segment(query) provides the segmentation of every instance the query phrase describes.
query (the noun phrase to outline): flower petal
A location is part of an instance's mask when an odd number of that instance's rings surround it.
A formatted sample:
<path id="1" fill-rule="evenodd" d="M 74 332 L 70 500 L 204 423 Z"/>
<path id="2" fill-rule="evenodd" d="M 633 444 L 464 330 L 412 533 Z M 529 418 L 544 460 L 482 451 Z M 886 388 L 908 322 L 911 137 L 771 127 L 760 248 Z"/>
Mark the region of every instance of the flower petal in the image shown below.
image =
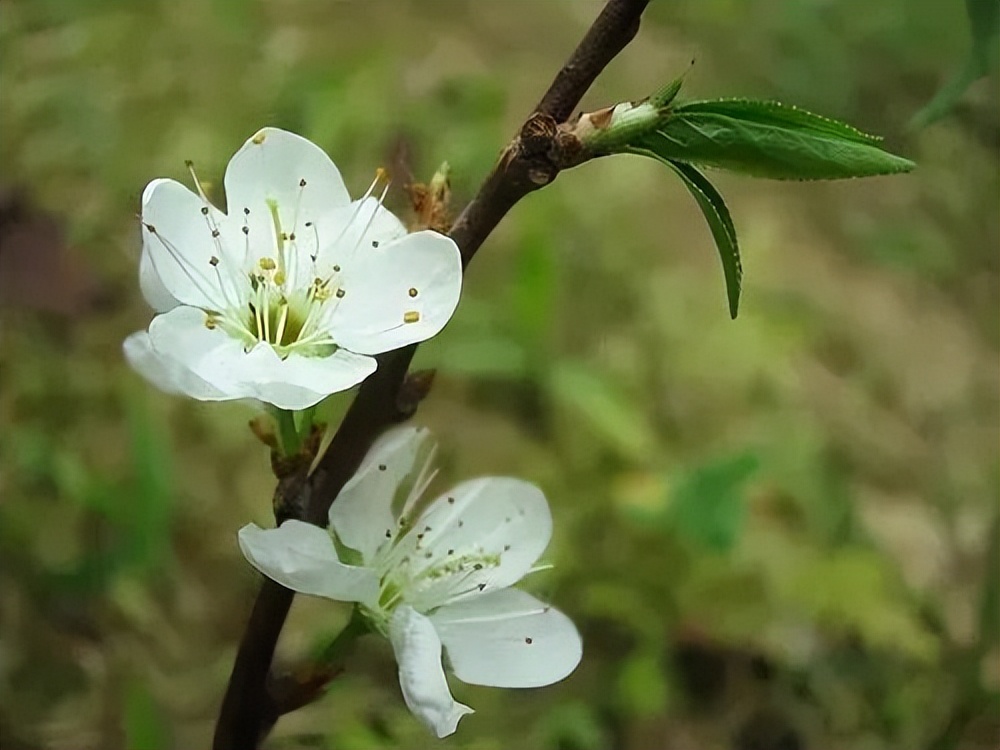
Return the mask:
<path id="1" fill-rule="evenodd" d="M 429 433 L 425 428 L 404 427 L 391 430 L 380 437 L 370 450 L 355 474 L 343 488 L 330 508 L 329 516 L 330 524 L 343 544 L 360 552 L 366 562 L 372 561 L 379 548 L 395 533 L 398 524 L 393 508 L 394 495 L 404 479 L 409 475 Z"/>
<path id="2" fill-rule="evenodd" d="M 524 592 L 509 588 L 496 591 L 443 607 L 429 617 L 445 647 L 455 675 L 466 682 L 480 685 L 517 688 L 538 687 L 558 682 L 570 674 L 580 662 L 582 654 L 582 642 L 576 627 L 567 616 Z"/>
<path id="3" fill-rule="evenodd" d="M 365 354 L 377 354 L 430 338 L 438 333 L 449 320 L 460 298 L 462 274 L 461 257 L 457 245 L 449 238 L 432 231 L 421 231 L 378 247 L 362 247 L 349 265 L 344 265 L 341 284 L 345 294 L 328 324 L 335 340 L 350 350 Z"/>
<path id="4" fill-rule="evenodd" d="M 325 357 L 300 355 L 293 352 L 282 360 L 268 343 L 260 343 L 248 354 L 243 357 L 240 375 L 241 382 L 251 396 L 286 410 L 300 410 L 312 406 L 333 393 L 347 390 L 361 382 L 375 371 L 377 364 L 373 358 L 340 349 Z"/>
<path id="5" fill-rule="evenodd" d="M 350 197 L 338 169 L 323 150 L 305 138 L 284 130 L 269 127 L 261 130 L 245 142 L 228 163 L 224 180 L 229 215 L 236 220 L 247 222 L 253 255 L 251 263 L 264 256 L 277 257 L 276 233 L 271 206 L 276 207 L 282 233 L 296 236 L 304 243 L 310 243 L 311 227 L 330 211 L 350 203 Z"/>
<path id="6" fill-rule="evenodd" d="M 241 343 L 219 328 L 210 329 L 206 326 L 207 314 L 195 307 L 181 306 L 155 317 L 149 327 L 149 336 L 151 347 L 161 360 L 173 363 L 172 367 L 183 368 L 219 392 L 216 400 L 245 398 L 254 396 L 239 384 L 244 362 L 247 358 Z M 189 395 L 200 398 L 194 391 L 184 390 Z"/>
<path id="7" fill-rule="evenodd" d="M 348 268 L 358 254 L 367 249 L 386 245 L 407 235 L 407 230 L 400 220 L 374 197 L 367 197 L 330 211 L 316 222 L 316 230 L 312 234 L 314 252 L 317 256 L 316 269 L 317 275 L 325 278 L 332 274 L 334 266 Z"/>
<path id="8" fill-rule="evenodd" d="M 465 598 L 480 595 L 481 591 L 509 587 L 527 574 L 547 546 L 551 536 L 552 519 L 544 494 L 532 484 L 515 478 L 486 477 L 464 482 L 431 503 L 413 526 L 422 530 L 421 548 L 429 554 L 421 560 L 424 569 L 439 565 L 447 559 L 459 560 L 469 557 L 484 559 L 491 556 L 498 561 L 467 572 L 460 577 L 441 577 L 413 597 L 410 602 L 419 609 L 426 610 Z"/>
<path id="9" fill-rule="evenodd" d="M 239 292 L 236 287 L 242 277 L 240 266 L 243 239 L 238 230 L 234 232 L 225 215 L 178 182 L 168 179 L 157 179 L 149 183 L 143 193 L 142 206 L 143 260 L 148 261 L 146 269 L 140 271 L 140 280 L 150 305 L 159 310 L 167 300 L 163 291 L 179 303 L 214 310 L 223 310 L 227 305 L 227 299 L 237 299 Z M 158 278 L 159 284 L 152 280 L 153 275 Z M 213 266 L 213 258 L 220 262 Z"/>
<path id="10" fill-rule="evenodd" d="M 379 585 L 377 573 L 371 569 L 347 565 L 339 561 L 333 542 L 327 531 L 311 524 L 291 519 L 274 529 L 262 529 L 251 523 L 241 529 L 238 536 L 241 550 L 249 562 L 262 573 L 284 586 L 300 593 L 325 597 L 339 601 L 360 602 L 370 606 L 377 602 Z"/>
<path id="11" fill-rule="evenodd" d="M 199 400 L 224 400 L 231 397 L 192 372 L 182 364 L 159 354 L 153 349 L 149 335 L 146 331 L 139 331 L 127 337 L 123 344 L 124 354 L 130 365 L 141 375 L 162 391 L 172 394 L 184 394 Z"/>
<path id="12" fill-rule="evenodd" d="M 398 663 L 400 684 L 406 705 L 417 718 L 440 738 L 453 734 L 461 717 L 474 712 L 471 708 L 455 701 L 450 692 L 441 663 L 441 642 L 430 620 L 404 604 L 396 609 L 389 625 L 389 635 Z"/>
<path id="13" fill-rule="evenodd" d="M 141 253 L 139 268 L 140 289 L 147 304 L 157 312 L 167 312 L 181 303 L 169 292 L 156 271 L 148 247 L 144 246 Z"/>

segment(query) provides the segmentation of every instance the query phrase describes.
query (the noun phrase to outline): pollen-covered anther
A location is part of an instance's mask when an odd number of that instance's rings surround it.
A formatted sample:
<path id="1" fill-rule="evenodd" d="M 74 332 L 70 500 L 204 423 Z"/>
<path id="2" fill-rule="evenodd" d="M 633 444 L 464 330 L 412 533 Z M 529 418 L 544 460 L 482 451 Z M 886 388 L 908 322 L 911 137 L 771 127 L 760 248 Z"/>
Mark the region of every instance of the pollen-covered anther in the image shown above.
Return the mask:
<path id="1" fill-rule="evenodd" d="M 277 266 L 275 262 L 272 258 L 268 257 L 263 257 L 257 262 L 260 268 L 265 271 L 273 271 Z"/>
<path id="2" fill-rule="evenodd" d="M 409 324 L 418 322 L 420 319 L 420 313 L 416 311 L 409 311 L 404 313 L 403 320 L 404 323 Z"/>

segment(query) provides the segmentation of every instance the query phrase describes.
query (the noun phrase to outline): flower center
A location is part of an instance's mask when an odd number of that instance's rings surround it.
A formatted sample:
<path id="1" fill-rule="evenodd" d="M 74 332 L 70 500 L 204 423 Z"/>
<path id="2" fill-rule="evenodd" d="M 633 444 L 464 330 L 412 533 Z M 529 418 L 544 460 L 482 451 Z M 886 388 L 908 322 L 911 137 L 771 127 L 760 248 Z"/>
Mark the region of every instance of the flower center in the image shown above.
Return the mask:
<path id="1" fill-rule="evenodd" d="M 221 313 L 210 312 L 205 323 L 210 328 L 217 326 L 242 341 L 248 351 L 259 343 L 268 343 L 282 359 L 294 352 L 307 356 L 327 356 L 336 350 L 337 346 L 328 332 L 328 316 L 336 306 L 335 301 L 344 297 L 344 290 L 338 285 L 337 274 L 339 267 L 334 267 L 335 273 L 326 279 L 314 278 L 312 283 L 304 289 L 295 289 L 289 283 L 285 273 L 271 257 L 263 257 L 248 275 L 250 293 L 245 307 L 231 304 Z"/>
<path id="2" fill-rule="evenodd" d="M 401 603 L 408 604 L 418 611 L 426 613 L 461 595 L 482 591 L 488 586 L 489 570 L 499 567 L 501 554 L 487 552 L 479 546 L 461 549 L 447 547 L 447 541 L 432 539 L 429 526 L 420 531 L 406 528 L 405 520 L 401 520 L 399 536 L 379 550 L 372 565 L 380 575 L 380 593 L 377 611 L 368 613 L 377 628 L 386 625 L 394 609 Z"/>
<path id="3" fill-rule="evenodd" d="M 205 326 L 210 329 L 219 328 L 243 342 L 247 353 L 260 343 L 267 343 L 283 359 L 293 352 L 305 356 L 326 357 L 339 348 L 329 333 L 330 318 L 346 292 L 340 281 L 341 266 L 335 265 L 325 279 L 318 275 L 316 253 L 321 245 L 318 231 L 312 221 L 306 221 L 299 228 L 302 195 L 307 185 L 306 178 L 299 179 L 296 203 L 285 215 L 291 222 L 283 226 L 278 202 L 270 198 L 264 200 L 271 224 L 266 241 L 252 236 L 248 220 L 250 209 L 243 207 L 243 258 L 252 258 L 260 249 L 258 242 L 266 242 L 271 248 L 248 272 L 231 264 L 223 246 L 222 231 L 211 213 L 211 207 L 190 161 L 188 166 L 204 204 L 201 211 L 218 253 L 209 259 L 215 276 L 217 289 L 225 303 L 221 310 L 206 310 Z M 331 244 L 336 246 L 360 220 L 363 224 L 350 255 L 365 238 L 384 199 L 388 186 L 385 171 L 380 169 L 368 190 Z M 364 202 L 382 181 L 386 182 L 375 208 L 366 219 L 361 213 Z M 311 252 L 302 247 L 295 233 L 301 228 L 315 237 L 314 248 Z M 175 257 L 181 258 L 171 244 L 159 238 Z M 303 278 L 311 275 L 313 280 L 303 288 Z M 148 229 L 158 237 L 154 227 L 147 225 Z"/>

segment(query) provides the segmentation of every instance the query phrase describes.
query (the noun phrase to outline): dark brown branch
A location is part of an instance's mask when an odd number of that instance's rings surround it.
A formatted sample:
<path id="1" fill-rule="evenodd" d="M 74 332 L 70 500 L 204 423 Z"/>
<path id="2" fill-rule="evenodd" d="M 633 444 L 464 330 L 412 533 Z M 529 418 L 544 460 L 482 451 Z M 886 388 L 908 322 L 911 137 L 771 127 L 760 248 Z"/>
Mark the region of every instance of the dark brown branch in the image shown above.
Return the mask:
<path id="1" fill-rule="evenodd" d="M 560 122 L 567 120 L 599 74 L 616 55 L 634 38 L 639 28 L 641 15 L 650 0 L 610 0 L 606 5 L 568 61 L 559 72 L 535 109 L 536 112 L 546 114 Z"/>
<path id="2" fill-rule="evenodd" d="M 609 0 L 567 63 L 561 69 L 538 106 L 503 153 L 477 193 L 458 218 L 449 234 L 460 248 L 466 267 L 484 241 L 518 200 L 554 180 L 560 169 L 578 163 L 579 143 L 559 130 L 558 125 L 568 118 L 596 77 L 636 34 L 647 0 Z M 365 381 L 315 472 L 308 477 L 302 472 L 281 480 L 275 494 L 275 518 L 299 518 L 325 527 L 330 505 L 356 469 L 378 435 L 391 425 L 411 416 L 416 403 L 400 404 L 401 387 L 416 349 L 415 345 L 380 356 L 377 372 Z M 270 580 L 263 582 L 238 650 L 216 728 L 213 750 L 248 750 L 256 747 L 287 707 L 279 705 L 268 691 L 268 677 L 276 643 L 295 594 Z"/>

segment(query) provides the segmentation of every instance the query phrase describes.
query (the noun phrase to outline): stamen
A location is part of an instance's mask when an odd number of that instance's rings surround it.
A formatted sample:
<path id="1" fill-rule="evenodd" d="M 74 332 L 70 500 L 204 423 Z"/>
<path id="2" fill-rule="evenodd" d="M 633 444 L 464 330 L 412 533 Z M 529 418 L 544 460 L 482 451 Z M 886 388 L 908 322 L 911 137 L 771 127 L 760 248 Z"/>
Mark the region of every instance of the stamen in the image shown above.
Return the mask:
<path id="1" fill-rule="evenodd" d="M 196 173 L 194 166 L 193 161 L 189 160 L 185 160 L 185 164 L 193 180 L 199 195 L 206 204 L 210 204 L 203 186 Z M 202 212 L 207 215 L 207 210 Z M 205 206 L 207 209 L 208 205 Z"/>
<path id="2" fill-rule="evenodd" d="M 281 310 L 274 341 L 275 345 L 280 345 L 287 321 L 289 305 L 286 302 L 281 305 Z"/>
<path id="3" fill-rule="evenodd" d="M 187 262 L 175 246 L 161 235 L 152 224 L 142 222 L 145 227 L 152 235 L 156 237 L 188 279 L 200 293 L 208 299 L 215 301 L 215 290 L 206 287 L 202 279 L 195 275 Z M 158 267 L 155 254 L 151 253 L 150 258 L 157 275 L 163 277 Z"/>

